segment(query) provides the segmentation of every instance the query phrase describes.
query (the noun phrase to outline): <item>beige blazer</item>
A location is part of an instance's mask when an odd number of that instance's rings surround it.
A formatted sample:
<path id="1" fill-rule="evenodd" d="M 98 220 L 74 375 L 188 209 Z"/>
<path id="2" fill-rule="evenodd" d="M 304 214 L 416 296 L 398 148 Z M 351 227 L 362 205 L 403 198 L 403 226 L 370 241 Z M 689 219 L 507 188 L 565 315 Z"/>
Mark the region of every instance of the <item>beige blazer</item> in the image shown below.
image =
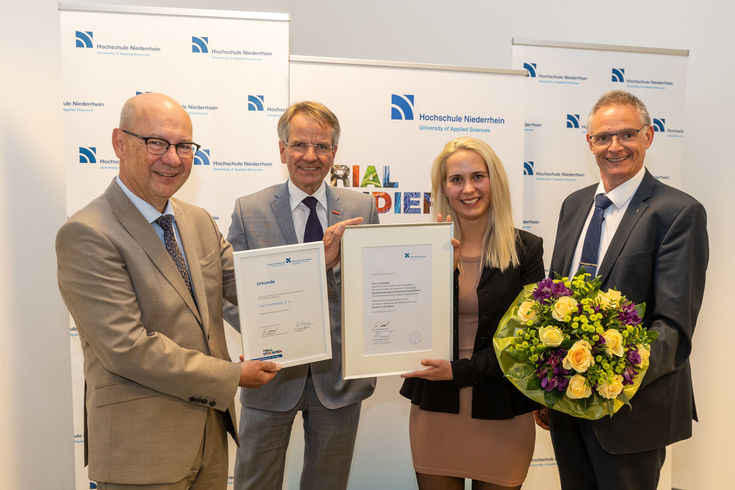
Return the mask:
<path id="1" fill-rule="evenodd" d="M 152 227 L 114 181 L 106 191 L 69 219 L 58 232 L 56 243 L 59 288 L 78 330 L 84 358 L 85 390 L 85 447 L 91 480 L 132 484 L 163 483 L 181 480 L 191 467 L 202 440 L 206 415 L 209 408 L 226 412 L 229 430 L 237 443 L 234 398 L 240 375 L 240 365 L 230 361 L 225 342 L 222 315 L 223 296 L 232 302 L 236 295 L 231 247 L 223 238 L 209 213 L 198 207 L 171 198 L 177 223 L 190 270 L 195 299 L 190 294 L 174 263 Z"/>

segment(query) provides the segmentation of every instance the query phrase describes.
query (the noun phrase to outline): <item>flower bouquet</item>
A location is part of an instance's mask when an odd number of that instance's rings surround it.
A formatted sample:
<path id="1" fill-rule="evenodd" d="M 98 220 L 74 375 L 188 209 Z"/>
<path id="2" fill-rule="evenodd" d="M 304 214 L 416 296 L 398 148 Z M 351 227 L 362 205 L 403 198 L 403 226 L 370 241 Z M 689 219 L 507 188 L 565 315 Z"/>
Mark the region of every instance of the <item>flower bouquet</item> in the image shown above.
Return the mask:
<path id="1" fill-rule="evenodd" d="M 647 370 L 651 342 L 658 336 L 658 332 L 648 331 L 641 324 L 646 304 L 635 305 L 615 290 L 600 291 L 600 277 L 593 278 L 583 270 L 571 279 L 566 277 L 548 278 L 525 287 L 503 317 L 493 339 L 495 351 L 501 368 L 507 377 L 522 393 L 541 404 L 576 417 L 594 420 L 607 415 L 611 416 L 632 398 Z"/>

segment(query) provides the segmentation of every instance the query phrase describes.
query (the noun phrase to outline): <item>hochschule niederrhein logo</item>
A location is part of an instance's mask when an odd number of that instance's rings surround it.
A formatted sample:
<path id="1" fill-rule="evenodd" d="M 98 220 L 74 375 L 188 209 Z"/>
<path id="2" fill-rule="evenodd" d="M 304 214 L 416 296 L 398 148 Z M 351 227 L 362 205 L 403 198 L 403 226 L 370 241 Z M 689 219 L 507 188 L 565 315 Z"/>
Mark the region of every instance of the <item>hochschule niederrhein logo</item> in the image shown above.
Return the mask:
<path id="1" fill-rule="evenodd" d="M 93 48 L 93 31 L 75 31 L 75 44 L 76 48 Z"/>
<path id="2" fill-rule="evenodd" d="M 79 147 L 79 163 L 93 164 L 97 164 L 97 151 L 96 147 Z"/>
<path id="3" fill-rule="evenodd" d="M 208 42 L 208 36 L 192 36 L 192 53 L 209 53 Z"/>
<path id="4" fill-rule="evenodd" d="M 625 81 L 625 69 L 623 68 L 612 68 L 611 71 L 611 80 L 612 82 L 621 83 Z"/>
<path id="5" fill-rule="evenodd" d="M 566 128 L 572 128 L 576 129 L 580 128 L 580 115 L 578 114 L 567 114 L 566 117 Z"/>
<path id="6" fill-rule="evenodd" d="M 536 63 L 532 63 L 524 62 L 523 64 L 523 68 L 527 70 L 528 74 L 528 76 L 534 78 L 537 76 L 536 71 Z"/>
<path id="7" fill-rule="evenodd" d="M 665 127 L 666 119 L 664 118 L 653 118 L 653 123 L 654 131 L 656 132 L 660 132 L 664 133 L 666 132 Z"/>
<path id="8" fill-rule="evenodd" d="M 210 149 L 202 149 L 204 148 L 198 150 L 195 154 L 194 159 L 194 165 L 198 165 L 209 166 L 210 164 Z"/>
<path id="9" fill-rule="evenodd" d="M 248 111 L 264 111 L 265 106 L 264 95 L 248 95 Z"/>
<path id="10" fill-rule="evenodd" d="M 533 176 L 534 174 L 534 161 L 524 161 L 523 164 L 523 175 L 526 176 Z"/>
<path id="11" fill-rule="evenodd" d="M 414 120 L 414 116 L 413 112 L 414 108 L 414 95 L 410 94 L 391 94 L 391 120 Z"/>

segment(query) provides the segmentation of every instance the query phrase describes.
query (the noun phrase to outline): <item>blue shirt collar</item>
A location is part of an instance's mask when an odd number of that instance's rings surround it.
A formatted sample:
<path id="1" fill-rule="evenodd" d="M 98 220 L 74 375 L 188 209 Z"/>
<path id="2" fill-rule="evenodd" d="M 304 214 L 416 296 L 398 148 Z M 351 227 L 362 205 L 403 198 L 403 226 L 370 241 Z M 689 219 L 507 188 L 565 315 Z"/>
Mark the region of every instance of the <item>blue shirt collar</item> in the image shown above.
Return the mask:
<path id="1" fill-rule="evenodd" d="M 128 188 L 125 185 L 121 180 L 119 176 L 116 177 L 116 182 L 122 190 L 138 210 L 145 218 L 150 223 L 152 223 L 163 214 L 169 214 L 175 217 L 170 199 L 168 200 L 163 213 L 159 212 L 155 207 L 135 194 Z"/>

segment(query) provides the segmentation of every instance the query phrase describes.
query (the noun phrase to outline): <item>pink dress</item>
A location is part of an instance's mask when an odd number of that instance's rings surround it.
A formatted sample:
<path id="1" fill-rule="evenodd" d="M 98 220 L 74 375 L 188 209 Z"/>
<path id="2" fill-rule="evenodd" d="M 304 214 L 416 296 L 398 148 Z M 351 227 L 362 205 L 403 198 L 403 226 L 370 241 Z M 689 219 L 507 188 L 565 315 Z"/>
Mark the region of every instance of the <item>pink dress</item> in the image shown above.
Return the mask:
<path id="1" fill-rule="evenodd" d="M 425 411 L 412 403 L 410 412 L 409 427 L 410 439 L 414 468 L 416 472 L 427 474 L 469 478 L 504 486 L 516 486 L 522 484 L 526 477 L 533 453 L 535 441 L 535 427 L 532 414 L 528 413 L 511 419 L 497 420 L 475 419 L 471 417 L 472 386 L 460 388 L 460 405 L 459 414 Z M 478 300 L 476 292 L 481 273 L 480 257 L 462 257 L 462 272 L 459 276 L 459 358 L 471 358 L 478 325 Z"/>

